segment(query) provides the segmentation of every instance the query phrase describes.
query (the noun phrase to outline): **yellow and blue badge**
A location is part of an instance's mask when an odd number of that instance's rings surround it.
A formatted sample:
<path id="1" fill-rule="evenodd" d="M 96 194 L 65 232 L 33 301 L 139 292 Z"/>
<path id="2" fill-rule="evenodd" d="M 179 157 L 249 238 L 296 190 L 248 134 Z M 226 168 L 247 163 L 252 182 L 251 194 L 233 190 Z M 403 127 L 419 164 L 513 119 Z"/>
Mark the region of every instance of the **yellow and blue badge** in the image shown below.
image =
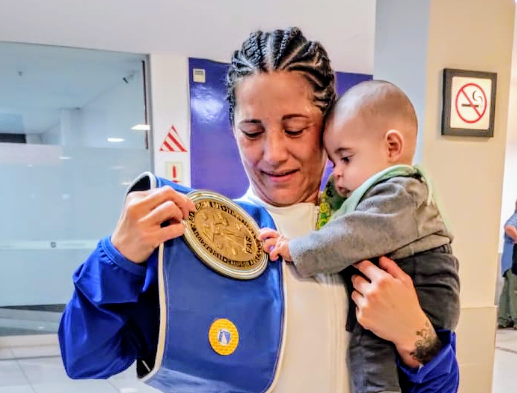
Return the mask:
<path id="1" fill-rule="evenodd" d="M 236 326 L 228 319 L 216 319 L 210 327 L 208 336 L 210 345 L 216 353 L 223 356 L 227 356 L 233 354 L 237 348 L 239 343 L 239 334 Z"/>

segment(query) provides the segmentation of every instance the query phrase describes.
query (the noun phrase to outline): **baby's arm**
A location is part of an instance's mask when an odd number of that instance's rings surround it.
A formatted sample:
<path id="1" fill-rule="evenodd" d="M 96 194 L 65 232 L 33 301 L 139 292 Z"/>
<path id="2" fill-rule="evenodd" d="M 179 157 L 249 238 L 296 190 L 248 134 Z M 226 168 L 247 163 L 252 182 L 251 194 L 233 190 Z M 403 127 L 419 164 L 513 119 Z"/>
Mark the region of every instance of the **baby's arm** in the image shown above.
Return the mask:
<path id="1" fill-rule="evenodd" d="M 422 195 L 415 193 L 396 181 L 387 181 L 373 187 L 353 212 L 335 218 L 318 231 L 314 231 L 305 236 L 291 240 L 289 244 L 289 250 L 297 270 L 302 277 L 311 277 L 320 273 L 330 274 L 339 272 L 357 262 L 389 254 L 419 239 L 419 230 L 415 217 L 416 209 L 427 199 L 427 187 L 421 187 Z M 414 182 L 419 183 L 415 178 Z"/>

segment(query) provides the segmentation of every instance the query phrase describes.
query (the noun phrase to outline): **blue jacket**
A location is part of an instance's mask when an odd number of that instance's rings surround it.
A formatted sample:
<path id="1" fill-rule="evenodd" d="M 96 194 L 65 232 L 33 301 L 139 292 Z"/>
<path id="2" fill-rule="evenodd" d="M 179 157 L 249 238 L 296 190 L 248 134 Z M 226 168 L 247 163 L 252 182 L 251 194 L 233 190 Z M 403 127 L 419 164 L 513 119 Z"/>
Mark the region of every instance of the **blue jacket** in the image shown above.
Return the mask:
<path id="1" fill-rule="evenodd" d="M 98 378 L 106 378 L 124 371 L 138 359 L 153 362 L 157 344 L 159 316 L 158 303 L 157 274 L 156 264 L 152 263 L 137 265 L 124 258 L 114 247 L 109 238 L 103 238 L 84 264 L 78 268 L 73 277 L 75 288 L 72 298 L 64 311 L 59 330 L 59 335 L 62 357 L 67 374 L 73 379 Z M 419 369 L 410 369 L 400 365 L 402 384 L 406 393 L 453 393 L 458 391 L 459 373 L 455 352 L 455 334 L 450 332 L 443 332 L 439 334 L 443 344 L 442 352 L 429 363 Z"/>

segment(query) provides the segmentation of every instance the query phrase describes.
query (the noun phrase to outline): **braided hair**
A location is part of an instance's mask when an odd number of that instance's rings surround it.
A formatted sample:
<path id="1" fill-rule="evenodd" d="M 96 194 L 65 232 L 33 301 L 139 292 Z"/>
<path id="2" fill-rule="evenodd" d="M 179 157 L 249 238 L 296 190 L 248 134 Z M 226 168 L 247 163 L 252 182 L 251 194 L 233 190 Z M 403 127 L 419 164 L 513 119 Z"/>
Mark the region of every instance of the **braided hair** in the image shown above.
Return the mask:
<path id="1" fill-rule="evenodd" d="M 227 92 L 227 99 L 229 103 L 229 114 L 231 123 L 233 124 L 236 101 L 235 92 L 237 83 L 245 77 L 253 74 L 277 71 L 298 71 L 311 83 L 314 100 L 314 104 L 326 115 L 329 109 L 336 99 L 335 79 L 326 50 L 319 42 L 308 41 L 299 28 L 289 28 L 285 30 L 277 30 L 270 32 L 257 31 L 250 34 L 249 38 L 244 42 L 240 50 L 234 52 L 226 80 Z"/>

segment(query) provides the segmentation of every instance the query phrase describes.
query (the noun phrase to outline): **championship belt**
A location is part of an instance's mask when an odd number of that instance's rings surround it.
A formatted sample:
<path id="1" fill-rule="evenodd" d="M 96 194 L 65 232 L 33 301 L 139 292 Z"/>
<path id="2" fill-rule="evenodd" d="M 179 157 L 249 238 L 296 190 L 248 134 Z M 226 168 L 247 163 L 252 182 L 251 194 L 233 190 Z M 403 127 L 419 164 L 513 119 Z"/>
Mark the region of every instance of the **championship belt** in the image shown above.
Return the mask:
<path id="1" fill-rule="evenodd" d="M 205 191 L 194 191 L 145 172 L 133 184 L 129 191 L 145 190 L 169 185 L 177 191 L 188 195 L 197 208 L 185 222 L 186 232 L 183 236 L 162 244 L 150 259 L 155 258 L 158 268 L 160 325 L 156 358 L 147 362 L 140 360 L 137 364 L 138 376 L 142 381 L 163 392 L 200 393 L 259 393 L 271 391 L 274 387 L 282 354 L 284 327 L 284 301 L 282 268 L 280 263 L 270 263 L 257 238 L 259 227 L 275 228 L 273 220 L 263 208 L 254 205 L 232 201 L 216 193 Z"/>

